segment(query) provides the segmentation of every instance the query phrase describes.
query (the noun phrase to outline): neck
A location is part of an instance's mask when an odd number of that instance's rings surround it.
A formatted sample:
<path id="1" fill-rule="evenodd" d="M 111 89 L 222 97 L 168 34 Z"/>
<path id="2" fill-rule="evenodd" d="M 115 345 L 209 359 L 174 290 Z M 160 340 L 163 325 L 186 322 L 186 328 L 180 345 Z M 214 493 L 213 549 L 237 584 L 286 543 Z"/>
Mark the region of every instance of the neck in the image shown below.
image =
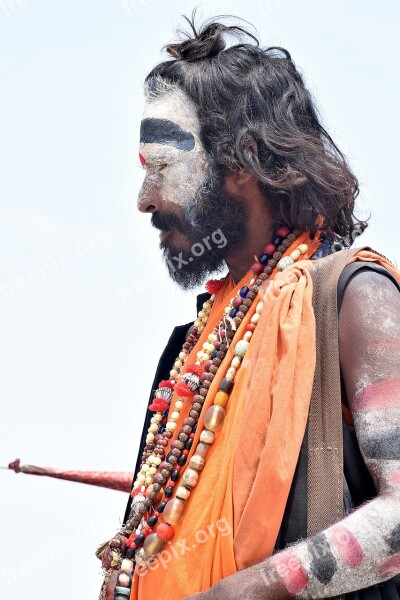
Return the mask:
<path id="1" fill-rule="evenodd" d="M 229 273 L 235 283 L 238 283 L 244 276 L 248 272 L 249 268 L 254 261 L 254 255 L 258 257 L 262 254 L 264 246 L 268 243 L 272 242 L 274 238 L 274 222 L 271 202 L 264 196 L 255 178 L 242 173 L 232 173 L 225 178 L 225 189 L 231 194 L 242 199 L 246 207 L 246 238 L 240 248 L 232 250 L 227 256 L 225 260 L 229 270 Z"/>
<path id="2" fill-rule="evenodd" d="M 230 275 L 236 285 L 245 275 L 248 271 L 250 266 L 254 261 L 256 256 L 258 258 L 262 254 L 263 248 L 266 244 L 272 242 L 274 238 L 274 224 L 268 219 L 266 223 L 265 214 L 263 220 L 258 222 L 256 227 L 249 227 L 249 233 L 245 244 L 240 248 L 230 253 L 226 260 Z M 259 226 L 264 222 L 262 227 Z"/>

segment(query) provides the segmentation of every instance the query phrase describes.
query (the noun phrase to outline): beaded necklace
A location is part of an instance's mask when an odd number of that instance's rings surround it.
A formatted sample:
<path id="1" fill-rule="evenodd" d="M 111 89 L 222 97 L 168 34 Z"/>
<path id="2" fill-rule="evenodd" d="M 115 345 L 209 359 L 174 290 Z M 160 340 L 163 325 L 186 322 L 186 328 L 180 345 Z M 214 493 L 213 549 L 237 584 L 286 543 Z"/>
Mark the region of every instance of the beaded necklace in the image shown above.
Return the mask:
<path id="1" fill-rule="evenodd" d="M 170 372 L 170 380 L 161 380 L 155 393 L 153 402 L 148 409 L 154 412 L 146 439 L 146 445 L 143 452 L 140 470 L 133 485 L 133 492 L 139 491 L 139 488 L 150 485 L 165 453 L 165 448 L 175 428 L 175 423 L 179 416 L 184 403 L 182 399 L 178 398 L 175 403 L 168 422 L 163 413 L 168 411 L 175 386 L 181 379 L 181 373 L 186 363 L 189 354 L 197 342 L 199 337 L 207 322 L 215 296 L 211 296 L 209 300 L 204 303 L 190 332 Z"/>
<path id="2" fill-rule="evenodd" d="M 211 405 L 204 416 L 204 427 L 200 435 L 200 441 L 187 466 L 187 458 L 192 445 L 201 411 L 210 386 L 243 319 L 252 306 L 260 288 L 275 268 L 282 271 L 301 257 L 310 247 L 302 243 L 287 256 L 283 256 L 299 236 L 300 230 L 291 231 L 285 226 L 277 228 L 275 242 L 266 245 L 261 256 L 249 268 L 249 282 L 229 301 L 220 320 L 197 353 L 195 363 L 187 365 L 188 355 L 196 344 L 207 322 L 215 296 L 203 304 L 193 328 L 170 372 L 170 380 L 160 382 L 153 401 L 148 409 L 155 411 L 148 432 L 140 470 L 133 485 L 131 510 L 125 525 L 107 547 L 101 546 L 97 553 L 107 571 L 106 580 L 119 567 L 115 591 L 115 600 L 129 597 L 135 559 L 138 565 L 147 566 L 174 536 L 174 527 L 184 516 L 186 502 L 197 483 L 204 467 L 207 450 L 214 442 L 216 433 L 224 425 L 225 409 L 234 385 L 235 374 L 240 367 L 260 317 L 264 301 L 259 300 L 241 340 L 235 341 L 234 355 Z M 177 436 L 172 441 L 181 409 L 190 400 L 192 407 Z M 174 390 L 178 396 L 171 413 L 166 416 Z M 170 442 L 170 450 L 165 458 L 166 448 Z"/>

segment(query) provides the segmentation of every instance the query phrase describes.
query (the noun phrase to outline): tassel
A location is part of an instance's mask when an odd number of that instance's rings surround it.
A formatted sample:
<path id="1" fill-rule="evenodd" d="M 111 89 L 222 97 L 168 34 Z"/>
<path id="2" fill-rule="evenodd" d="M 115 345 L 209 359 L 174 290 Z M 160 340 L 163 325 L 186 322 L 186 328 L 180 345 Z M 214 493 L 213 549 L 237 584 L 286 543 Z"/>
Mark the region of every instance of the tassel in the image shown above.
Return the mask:
<path id="1" fill-rule="evenodd" d="M 168 409 L 169 405 L 169 404 L 166 400 L 162 398 L 157 397 L 155 398 L 154 398 L 152 403 L 149 407 L 150 412 L 151 411 L 163 413 L 164 411 Z"/>
<path id="2" fill-rule="evenodd" d="M 219 279 L 209 280 L 205 285 L 205 287 L 208 293 L 212 295 L 217 293 L 222 287 L 224 283 L 225 279 L 224 277 L 223 279 L 217 280 Z"/>
<path id="3" fill-rule="evenodd" d="M 179 397 L 189 397 L 193 396 L 193 392 L 190 388 L 185 382 L 181 381 L 175 385 L 175 390 Z"/>
<path id="4" fill-rule="evenodd" d="M 174 384 L 169 380 L 161 380 L 158 386 L 158 388 L 168 387 L 173 389 L 174 388 Z"/>
<path id="5" fill-rule="evenodd" d="M 185 373 L 192 373 L 198 376 L 199 377 L 203 374 L 204 370 L 204 364 L 198 365 L 194 363 L 192 363 L 186 366 Z"/>

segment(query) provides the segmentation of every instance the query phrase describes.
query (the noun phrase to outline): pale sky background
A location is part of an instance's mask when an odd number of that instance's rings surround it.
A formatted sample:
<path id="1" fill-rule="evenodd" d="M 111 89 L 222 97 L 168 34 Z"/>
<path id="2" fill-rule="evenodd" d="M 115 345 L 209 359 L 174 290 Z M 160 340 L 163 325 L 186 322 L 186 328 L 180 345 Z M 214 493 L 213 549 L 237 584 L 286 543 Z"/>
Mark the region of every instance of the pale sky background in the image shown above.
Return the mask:
<path id="1" fill-rule="evenodd" d="M 187 322 L 195 316 L 193 299 L 170 285 L 160 259 L 157 232 L 150 227 L 148 218 L 136 212 L 136 196 L 143 176 L 137 160 L 139 123 L 143 106 L 142 82 L 147 72 L 160 60 L 159 48 L 174 38 L 173 32 L 183 11 L 188 14 L 196 4 L 180 1 L 143 0 L 0 0 L 0 312 L 2 319 L 0 342 L 0 465 L 19 457 L 26 463 L 78 469 L 133 470 L 149 389 L 160 353 L 174 324 Z M 395 0 L 385 2 L 296 0 L 242 0 L 199 4 L 204 16 L 231 12 L 256 24 L 263 45 L 282 45 L 290 51 L 316 97 L 326 127 L 349 159 L 361 182 L 360 215 L 372 210 L 371 227 L 361 239 L 393 260 L 397 260 L 400 214 L 397 188 L 399 124 L 399 3 Z M 96 598 L 100 584 L 100 562 L 93 556 L 96 545 L 114 535 L 127 504 L 125 494 L 77 484 L 0 471 L 0 586 L 2 597 L 63 600 Z"/>

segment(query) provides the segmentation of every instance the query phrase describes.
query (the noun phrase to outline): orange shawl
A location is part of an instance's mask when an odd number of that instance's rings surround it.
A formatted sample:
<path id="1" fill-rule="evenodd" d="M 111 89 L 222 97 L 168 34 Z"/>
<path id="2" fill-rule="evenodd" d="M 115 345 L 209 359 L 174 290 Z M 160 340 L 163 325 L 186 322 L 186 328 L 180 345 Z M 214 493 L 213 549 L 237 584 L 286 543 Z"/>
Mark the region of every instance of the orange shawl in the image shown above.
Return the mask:
<path id="1" fill-rule="evenodd" d="M 175 536 L 151 568 L 141 576 L 136 569 L 130 600 L 181 600 L 194 593 L 206 590 L 223 578 L 272 554 L 288 497 L 306 425 L 315 369 L 315 322 L 312 304 L 312 281 L 309 271 L 313 261 L 303 260 L 276 276 L 274 282 L 263 284 L 261 292 L 266 299 L 261 316 L 245 357 L 235 379 L 235 384 L 227 405 L 224 423 L 206 457 L 206 465 L 188 501 L 183 519 L 175 528 Z M 248 283 L 248 275 L 234 288 L 229 278 L 218 293 L 206 327 L 188 362 L 194 362 L 198 351 L 220 318 L 224 308 L 240 288 Z M 203 426 L 204 414 L 212 402 L 232 358 L 235 344 L 233 342 L 209 390 L 189 457 L 194 453 Z M 351 260 L 377 260 L 390 270 L 390 263 L 363 250 Z M 240 326 L 236 339 L 241 339 L 247 324 L 255 310 L 256 300 Z M 178 425 L 178 431 L 189 410 L 188 406 L 182 409 Z M 301 235 L 296 244 L 312 243 L 306 233 Z M 317 249 L 313 243 L 304 258 L 309 258 Z"/>

